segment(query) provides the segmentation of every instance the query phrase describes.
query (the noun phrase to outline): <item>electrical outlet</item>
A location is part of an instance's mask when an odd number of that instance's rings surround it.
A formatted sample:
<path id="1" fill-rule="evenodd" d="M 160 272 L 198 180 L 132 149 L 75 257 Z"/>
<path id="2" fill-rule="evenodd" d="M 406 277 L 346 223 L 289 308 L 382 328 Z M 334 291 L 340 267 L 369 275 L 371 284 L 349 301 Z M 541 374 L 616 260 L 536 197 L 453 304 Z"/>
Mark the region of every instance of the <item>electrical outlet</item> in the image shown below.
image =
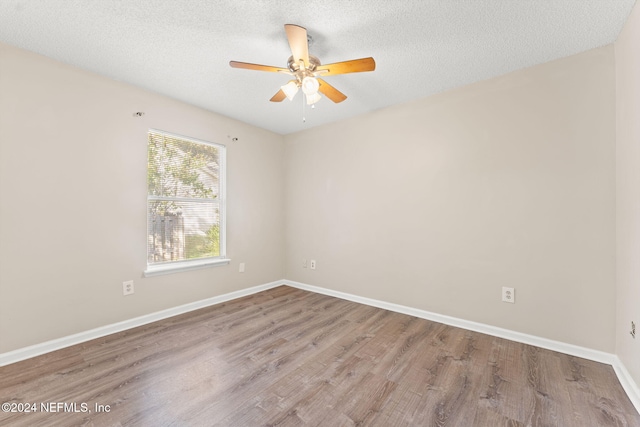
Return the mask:
<path id="1" fill-rule="evenodd" d="M 633 338 L 635 339 L 636 337 L 636 325 L 634 321 L 631 321 L 631 329 L 630 333 Z"/>
<path id="2" fill-rule="evenodd" d="M 132 279 L 131 281 L 127 281 L 123 282 L 123 295 L 129 295 L 134 294 L 134 282 Z"/>
<path id="3" fill-rule="evenodd" d="M 307 268 L 307 261 L 308 260 L 304 259 L 302 261 L 302 266 L 303 268 Z"/>
<path id="4" fill-rule="evenodd" d="M 316 268 L 316 260 L 310 260 L 310 269 L 315 270 Z"/>
<path id="5" fill-rule="evenodd" d="M 505 302 L 511 303 L 515 303 L 515 292 L 514 288 L 506 287 L 502 287 L 502 301 Z"/>
<path id="6" fill-rule="evenodd" d="M 240 273 L 244 273 L 245 271 L 245 263 L 239 263 L 239 271 Z"/>

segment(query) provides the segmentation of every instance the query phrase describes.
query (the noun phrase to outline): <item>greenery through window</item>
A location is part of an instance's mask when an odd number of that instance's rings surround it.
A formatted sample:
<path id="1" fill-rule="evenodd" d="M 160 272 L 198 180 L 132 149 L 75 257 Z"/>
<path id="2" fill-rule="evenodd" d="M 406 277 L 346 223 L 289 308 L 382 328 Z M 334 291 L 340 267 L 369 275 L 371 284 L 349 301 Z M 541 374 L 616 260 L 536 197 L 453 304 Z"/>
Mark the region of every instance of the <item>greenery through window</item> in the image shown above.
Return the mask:
<path id="1" fill-rule="evenodd" d="M 224 146 L 205 142 L 157 131 L 151 130 L 148 135 L 148 167 L 147 172 L 148 190 L 147 213 L 148 232 L 147 239 L 147 253 L 148 265 L 152 265 L 208 258 L 224 257 L 224 217 L 223 194 L 224 160 L 225 150 Z"/>

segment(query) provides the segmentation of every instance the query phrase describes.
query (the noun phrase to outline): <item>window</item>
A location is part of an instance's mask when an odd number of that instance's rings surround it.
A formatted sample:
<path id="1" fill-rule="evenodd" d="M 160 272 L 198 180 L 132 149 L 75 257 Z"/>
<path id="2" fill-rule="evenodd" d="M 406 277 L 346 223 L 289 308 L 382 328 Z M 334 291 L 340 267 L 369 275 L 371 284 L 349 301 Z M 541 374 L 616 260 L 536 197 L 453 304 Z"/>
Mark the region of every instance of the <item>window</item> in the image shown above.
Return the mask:
<path id="1" fill-rule="evenodd" d="M 151 275 L 172 271 L 230 262 L 225 257 L 225 199 L 224 195 L 225 183 L 225 146 L 154 130 L 148 132 L 148 155 L 147 178 L 148 187 L 147 206 L 147 269 L 144 275 Z"/>

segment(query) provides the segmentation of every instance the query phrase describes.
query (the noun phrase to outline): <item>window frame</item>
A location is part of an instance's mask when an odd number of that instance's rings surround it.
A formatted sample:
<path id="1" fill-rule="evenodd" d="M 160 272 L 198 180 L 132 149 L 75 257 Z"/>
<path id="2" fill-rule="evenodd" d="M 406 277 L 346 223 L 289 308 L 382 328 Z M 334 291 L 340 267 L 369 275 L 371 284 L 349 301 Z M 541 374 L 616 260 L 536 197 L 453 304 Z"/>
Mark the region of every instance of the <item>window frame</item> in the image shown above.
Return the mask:
<path id="1" fill-rule="evenodd" d="M 156 129 L 151 128 L 147 130 L 147 161 L 148 163 L 149 137 L 150 133 L 160 134 L 166 137 L 178 139 L 197 144 L 201 144 L 211 146 L 218 150 L 218 166 L 219 170 L 218 174 L 219 190 L 216 200 L 218 204 L 219 230 L 219 256 L 166 262 L 155 264 L 149 264 L 149 251 L 148 247 L 149 231 L 149 202 L 164 199 L 162 196 L 150 196 L 147 182 L 147 193 L 145 214 L 147 218 L 146 223 L 145 242 L 146 253 L 145 257 L 147 260 L 146 268 L 143 273 L 144 277 L 174 273 L 229 264 L 231 260 L 227 257 L 226 250 L 226 184 L 227 180 L 226 173 L 227 169 L 226 154 L 226 146 L 221 144 Z M 171 197 L 170 200 L 186 200 L 179 197 Z M 147 162 L 147 172 L 149 166 Z"/>

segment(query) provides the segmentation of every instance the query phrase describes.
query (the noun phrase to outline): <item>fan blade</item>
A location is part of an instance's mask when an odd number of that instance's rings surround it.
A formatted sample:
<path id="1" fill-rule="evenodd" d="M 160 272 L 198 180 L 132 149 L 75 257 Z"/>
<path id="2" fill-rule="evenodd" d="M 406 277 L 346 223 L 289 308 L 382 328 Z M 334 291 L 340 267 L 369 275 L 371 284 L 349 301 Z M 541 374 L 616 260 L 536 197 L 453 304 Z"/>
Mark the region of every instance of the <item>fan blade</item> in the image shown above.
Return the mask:
<path id="1" fill-rule="evenodd" d="M 286 97 L 286 95 L 282 89 L 281 89 L 269 100 L 272 102 L 279 102 L 283 101 Z"/>
<path id="2" fill-rule="evenodd" d="M 320 76 L 324 76 L 350 73 L 371 71 L 375 70 L 375 60 L 371 57 L 346 61 L 318 66 L 315 71 L 319 73 Z"/>
<path id="3" fill-rule="evenodd" d="M 318 78 L 318 81 L 320 85 L 318 90 L 328 98 L 335 103 L 339 103 L 345 100 L 348 97 L 322 79 Z"/>
<path id="4" fill-rule="evenodd" d="M 230 61 L 229 64 L 232 68 L 237 68 L 255 70 L 259 71 L 276 72 L 281 72 L 289 74 L 291 73 L 288 69 L 279 67 L 262 65 L 242 62 L 234 61 Z"/>
<path id="5" fill-rule="evenodd" d="M 308 42 L 307 37 L 307 32 L 305 28 L 297 25 L 290 24 L 286 24 L 285 29 L 287 37 L 295 62 L 298 63 L 302 59 L 306 67 L 310 66 L 309 65 Z"/>

